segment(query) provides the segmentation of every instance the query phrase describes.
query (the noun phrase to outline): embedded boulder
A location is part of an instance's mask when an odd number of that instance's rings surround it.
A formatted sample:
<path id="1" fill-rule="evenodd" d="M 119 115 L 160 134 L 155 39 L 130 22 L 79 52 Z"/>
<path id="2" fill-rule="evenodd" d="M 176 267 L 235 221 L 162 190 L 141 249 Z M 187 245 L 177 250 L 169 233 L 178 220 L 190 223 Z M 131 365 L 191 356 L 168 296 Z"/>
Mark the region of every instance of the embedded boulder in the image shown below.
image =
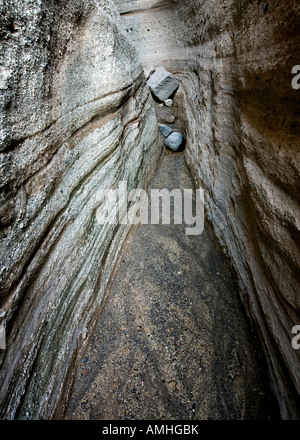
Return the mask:
<path id="1" fill-rule="evenodd" d="M 172 94 L 179 88 L 179 83 L 176 79 L 173 74 L 169 72 L 164 68 L 160 66 L 156 70 L 150 77 L 147 83 L 151 90 L 154 96 L 161 101 L 165 101 L 169 99 Z"/>

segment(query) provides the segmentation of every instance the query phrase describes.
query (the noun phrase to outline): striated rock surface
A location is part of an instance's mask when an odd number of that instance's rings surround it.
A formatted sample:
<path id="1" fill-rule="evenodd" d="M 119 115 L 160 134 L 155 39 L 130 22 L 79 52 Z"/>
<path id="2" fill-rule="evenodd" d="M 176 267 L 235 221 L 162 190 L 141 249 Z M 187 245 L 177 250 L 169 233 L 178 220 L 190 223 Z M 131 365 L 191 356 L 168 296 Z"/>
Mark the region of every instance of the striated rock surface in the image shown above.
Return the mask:
<path id="1" fill-rule="evenodd" d="M 6 330 L 7 350 L 0 350 L 0 418 L 52 418 L 62 397 L 67 397 L 68 387 L 72 380 L 73 367 L 105 299 L 105 291 L 120 249 L 129 229 L 127 225 L 98 225 L 96 215 L 99 204 L 98 190 L 117 186 L 125 180 L 129 189 L 145 185 L 155 167 L 160 154 L 157 124 L 152 99 L 135 50 L 125 38 L 119 16 L 111 0 L 65 0 L 58 2 L 23 0 L 14 3 L 4 0 L 0 7 L 1 46 L 0 53 L 1 122 L 0 135 L 0 167 L 1 171 L 0 192 L 0 255 L 1 269 L 0 319 Z"/>
<path id="2" fill-rule="evenodd" d="M 299 352 L 291 347 L 292 327 L 300 323 L 299 274 L 299 217 L 299 167 L 300 161 L 299 138 L 299 115 L 300 91 L 292 89 L 292 67 L 300 63 L 297 57 L 300 43 L 298 21 L 300 6 L 296 0 L 289 0 L 283 4 L 279 2 L 256 2 L 228 0 L 180 1 L 117 1 L 129 37 L 137 49 L 144 67 L 162 65 L 174 74 L 181 84 L 174 101 L 179 117 L 177 124 L 185 128 L 186 146 L 186 160 L 197 186 L 204 186 L 206 194 L 206 213 L 225 252 L 231 259 L 238 275 L 243 302 L 259 332 L 269 366 L 273 387 L 279 403 L 282 418 L 299 418 L 299 399 L 300 387 Z"/>

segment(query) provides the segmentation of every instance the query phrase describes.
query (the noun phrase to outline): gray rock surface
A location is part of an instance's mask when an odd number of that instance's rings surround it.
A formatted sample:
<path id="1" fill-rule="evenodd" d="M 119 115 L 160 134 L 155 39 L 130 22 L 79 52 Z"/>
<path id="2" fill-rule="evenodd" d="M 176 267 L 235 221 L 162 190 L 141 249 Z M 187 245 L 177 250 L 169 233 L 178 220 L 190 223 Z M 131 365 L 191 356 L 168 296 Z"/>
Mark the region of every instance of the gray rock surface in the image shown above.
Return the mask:
<path id="1" fill-rule="evenodd" d="M 159 66 L 151 76 L 147 82 L 151 90 L 155 97 L 162 101 L 166 100 L 179 88 L 179 83 L 176 79 L 173 74 L 169 72 L 163 67 Z"/>

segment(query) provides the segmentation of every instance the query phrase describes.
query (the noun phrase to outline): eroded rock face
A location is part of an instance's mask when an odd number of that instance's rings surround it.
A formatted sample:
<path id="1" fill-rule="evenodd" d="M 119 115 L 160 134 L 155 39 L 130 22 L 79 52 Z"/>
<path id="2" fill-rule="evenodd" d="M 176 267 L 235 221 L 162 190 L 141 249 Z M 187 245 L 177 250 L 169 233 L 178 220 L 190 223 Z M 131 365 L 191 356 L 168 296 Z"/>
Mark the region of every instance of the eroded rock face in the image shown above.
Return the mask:
<path id="1" fill-rule="evenodd" d="M 1 3 L 0 98 L 2 123 L 0 133 L 1 202 L 0 206 L 1 310 L 1 322 L 7 329 L 7 349 L 0 352 L 0 413 L 2 418 L 53 418 L 59 399 L 66 395 L 72 376 L 72 368 L 105 298 L 105 291 L 120 249 L 129 229 L 127 225 L 99 225 L 96 218 L 100 189 L 116 187 L 125 180 L 129 189 L 145 185 L 159 158 L 158 130 L 152 99 L 136 53 L 124 36 L 118 13 L 110 0 L 65 0 L 61 2 L 23 0 L 13 3 L 5 0 Z"/>
<path id="2" fill-rule="evenodd" d="M 299 163 L 299 126 L 296 122 L 300 99 L 300 91 L 292 89 L 292 66 L 299 64 L 297 54 L 300 42 L 297 21 L 300 6 L 296 0 L 290 0 L 284 3 L 268 2 L 268 7 L 261 1 L 256 2 L 227 0 L 222 2 L 215 0 L 193 1 L 117 1 L 129 37 L 137 49 L 145 69 L 150 66 L 162 65 L 175 74 L 181 85 L 177 93 L 174 105 L 180 108 L 181 121 L 176 121 L 186 128 L 186 160 L 197 186 L 205 187 L 207 216 L 214 226 L 215 233 L 224 250 L 229 256 L 238 274 L 243 301 L 260 334 L 262 343 L 268 360 L 271 379 L 280 407 L 282 418 L 299 418 L 299 401 L 300 385 L 299 352 L 291 347 L 292 329 L 300 321 L 299 280 Z"/>

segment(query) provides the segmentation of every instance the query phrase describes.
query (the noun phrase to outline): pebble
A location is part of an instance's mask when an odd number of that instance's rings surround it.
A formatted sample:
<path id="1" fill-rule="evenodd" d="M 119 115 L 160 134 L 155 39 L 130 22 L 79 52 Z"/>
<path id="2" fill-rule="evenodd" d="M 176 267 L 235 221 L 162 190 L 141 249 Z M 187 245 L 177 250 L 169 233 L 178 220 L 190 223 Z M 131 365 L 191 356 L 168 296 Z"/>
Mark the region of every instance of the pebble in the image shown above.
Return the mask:
<path id="1" fill-rule="evenodd" d="M 171 124 L 175 122 L 176 119 L 174 115 L 164 115 L 163 120 L 164 122 L 169 123 Z"/>
<path id="2" fill-rule="evenodd" d="M 173 100 L 172 99 L 168 99 L 164 101 L 165 106 L 170 107 L 174 106 L 173 105 Z"/>

